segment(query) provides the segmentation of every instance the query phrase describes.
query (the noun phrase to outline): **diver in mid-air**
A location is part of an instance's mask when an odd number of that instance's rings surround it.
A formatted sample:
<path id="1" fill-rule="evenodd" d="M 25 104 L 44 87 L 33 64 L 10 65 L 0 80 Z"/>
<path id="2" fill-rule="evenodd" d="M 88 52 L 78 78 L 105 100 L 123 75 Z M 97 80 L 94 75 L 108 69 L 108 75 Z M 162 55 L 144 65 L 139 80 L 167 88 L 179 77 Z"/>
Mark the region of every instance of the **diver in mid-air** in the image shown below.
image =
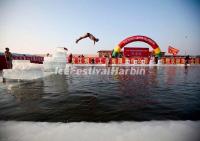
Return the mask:
<path id="1" fill-rule="evenodd" d="M 83 36 L 82 36 L 76 40 L 76 44 L 77 43 L 81 40 L 88 37 L 89 38 L 94 41 L 94 44 L 100 40 L 94 36 L 90 33 L 87 33 Z"/>

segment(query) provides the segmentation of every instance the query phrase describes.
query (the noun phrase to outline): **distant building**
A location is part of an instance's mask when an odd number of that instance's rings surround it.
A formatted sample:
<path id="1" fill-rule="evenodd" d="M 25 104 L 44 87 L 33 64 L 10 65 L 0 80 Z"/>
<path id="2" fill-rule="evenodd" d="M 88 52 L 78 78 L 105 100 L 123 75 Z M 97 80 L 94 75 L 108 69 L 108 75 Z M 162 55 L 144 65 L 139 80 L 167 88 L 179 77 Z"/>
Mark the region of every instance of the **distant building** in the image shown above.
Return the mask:
<path id="1" fill-rule="evenodd" d="M 83 57 L 81 56 L 88 57 L 98 57 L 98 54 L 73 54 L 72 52 L 73 57 Z M 67 54 L 68 57 L 70 54 Z"/>
<path id="2" fill-rule="evenodd" d="M 112 50 L 100 50 L 99 52 L 98 50 L 99 57 L 111 56 L 112 54 Z"/>
<path id="3" fill-rule="evenodd" d="M 153 51 L 150 51 L 149 54 L 150 56 L 154 56 L 154 55 Z M 161 56 L 164 57 L 165 57 L 165 52 L 162 52 L 161 50 Z"/>

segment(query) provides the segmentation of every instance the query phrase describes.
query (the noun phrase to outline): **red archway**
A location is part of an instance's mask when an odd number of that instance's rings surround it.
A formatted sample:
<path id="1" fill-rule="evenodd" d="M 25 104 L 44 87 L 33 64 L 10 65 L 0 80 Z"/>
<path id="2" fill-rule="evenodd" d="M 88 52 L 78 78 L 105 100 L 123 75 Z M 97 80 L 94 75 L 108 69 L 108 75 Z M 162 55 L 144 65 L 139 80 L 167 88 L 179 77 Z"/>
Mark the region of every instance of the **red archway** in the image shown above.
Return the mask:
<path id="1" fill-rule="evenodd" d="M 116 57 L 124 46 L 132 42 L 134 42 L 139 41 L 144 42 L 150 45 L 154 50 L 154 52 L 156 56 L 160 56 L 161 55 L 161 51 L 158 45 L 155 41 L 150 38 L 146 36 L 136 35 L 138 36 L 132 36 L 127 38 L 122 41 L 115 47 L 113 52 L 112 55 L 114 57 Z"/>
<path id="2" fill-rule="evenodd" d="M 148 37 L 144 36 L 132 36 L 130 37 L 129 37 L 125 39 L 119 43 L 119 46 L 122 48 L 126 45 L 132 42 L 134 42 L 139 41 L 144 42 L 148 44 L 154 49 L 158 48 L 159 47 L 157 43 L 155 41 Z"/>

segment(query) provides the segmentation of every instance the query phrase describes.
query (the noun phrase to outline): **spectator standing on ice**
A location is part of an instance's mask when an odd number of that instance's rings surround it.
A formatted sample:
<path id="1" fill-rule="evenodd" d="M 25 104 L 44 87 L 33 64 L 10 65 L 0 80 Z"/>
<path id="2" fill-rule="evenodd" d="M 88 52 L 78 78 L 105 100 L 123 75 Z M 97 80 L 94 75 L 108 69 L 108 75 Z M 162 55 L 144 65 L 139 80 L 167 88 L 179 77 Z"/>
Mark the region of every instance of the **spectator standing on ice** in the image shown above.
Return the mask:
<path id="1" fill-rule="evenodd" d="M 10 51 L 9 52 L 9 48 L 5 48 L 5 50 L 6 50 L 4 55 L 5 55 L 6 62 L 8 70 L 9 69 L 13 68 L 12 67 L 12 55 Z"/>
<path id="2" fill-rule="evenodd" d="M 188 54 L 185 58 L 185 65 L 189 64 L 189 62 L 190 58 Z"/>
<path id="3" fill-rule="evenodd" d="M 68 63 L 72 63 L 72 57 L 73 57 L 71 53 L 68 58 Z"/>

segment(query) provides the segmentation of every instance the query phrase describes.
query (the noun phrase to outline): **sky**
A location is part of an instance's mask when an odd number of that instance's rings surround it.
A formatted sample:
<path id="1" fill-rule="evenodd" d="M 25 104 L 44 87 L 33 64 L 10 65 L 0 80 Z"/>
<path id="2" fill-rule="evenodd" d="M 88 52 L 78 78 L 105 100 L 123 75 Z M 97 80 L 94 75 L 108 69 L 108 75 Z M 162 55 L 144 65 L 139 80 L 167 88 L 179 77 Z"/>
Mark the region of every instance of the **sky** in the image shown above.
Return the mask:
<path id="1" fill-rule="evenodd" d="M 4 51 L 6 46 L 10 48 L 11 52 L 22 53 L 36 54 L 53 53 L 56 47 L 68 47 L 69 53 L 82 54 L 95 54 L 99 50 L 112 50 L 119 42 L 128 37 L 136 35 L 142 35 L 150 37 L 158 44 L 162 51 L 168 52 L 167 51 L 169 45 L 179 49 L 181 54 L 200 55 L 200 1 L 198 0 L 0 0 L 0 52 Z M 92 41 L 88 39 L 82 40 L 77 44 L 74 42 L 77 38 L 85 34 L 88 31 L 101 40 L 94 45 Z M 148 44 L 140 42 L 135 42 L 126 45 L 130 47 L 149 47 L 151 51 L 152 49 Z"/>

